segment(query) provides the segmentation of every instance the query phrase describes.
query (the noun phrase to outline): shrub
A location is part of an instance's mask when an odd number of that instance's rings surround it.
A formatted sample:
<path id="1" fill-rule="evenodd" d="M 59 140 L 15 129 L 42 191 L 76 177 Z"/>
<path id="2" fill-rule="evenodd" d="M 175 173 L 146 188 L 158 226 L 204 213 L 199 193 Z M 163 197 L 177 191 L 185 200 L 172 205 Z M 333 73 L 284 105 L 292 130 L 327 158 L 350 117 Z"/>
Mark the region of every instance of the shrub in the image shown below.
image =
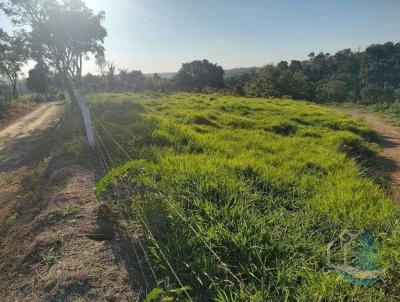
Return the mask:
<path id="1" fill-rule="evenodd" d="M 317 100 L 322 103 L 325 102 L 344 102 L 348 97 L 349 96 L 349 92 L 346 83 L 340 80 L 331 80 L 324 83 L 322 83 L 317 87 L 316 92 L 317 96 Z"/>
<path id="2" fill-rule="evenodd" d="M 367 104 L 372 104 L 388 102 L 393 102 L 395 98 L 394 91 L 393 87 L 387 85 L 383 88 L 376 85 L 370 84 L 363 88 L 360 93 L 362 103 Z"/>

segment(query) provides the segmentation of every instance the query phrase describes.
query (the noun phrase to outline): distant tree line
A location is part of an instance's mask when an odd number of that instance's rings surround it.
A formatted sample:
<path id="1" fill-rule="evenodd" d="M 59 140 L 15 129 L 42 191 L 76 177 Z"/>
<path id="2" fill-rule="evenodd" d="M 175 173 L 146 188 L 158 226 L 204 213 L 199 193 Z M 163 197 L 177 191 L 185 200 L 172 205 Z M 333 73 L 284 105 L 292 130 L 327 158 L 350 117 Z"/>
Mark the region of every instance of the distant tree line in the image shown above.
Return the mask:
<path id="1" fill-rule="evenodd" d="M 162 78 L 156 73 L 149 77 L 147 77 L 139 70 L 118 69 L 118 72 L 114 63 L 106 62 L 104 57 L 96 59 L 97 66 L 99 67 L 100 75 L 95 75 L 90 73 L 83 77 L 83 88 L 85 93 L 102 92 L 137 92 L 150 91 L 165 92 L 168 80 Z"/>
<path id="2" fill-rule="evenodd" d="M 296 99 L 306 99 L 321 102 L 339 102 L 350 101 L 368 104 L 384 102 L 392 102 L 396 99 L 400 99 L 400 43 L 388 42 L 384 44 L 375 44 L 367 47 L 365 51 L 359 51 L 355 52 L 350 49 L 344 49 L 332 55 L 328 53 L 310 54 L 308 60 L 301 61 L 293 60 L 289 63 L 283 60 L 276 65 L 268 65 L 255 72 L 242 74 L 225 79 L 226 86 L 235 94 L 258 97 L 290 97 Z"/>
<path id="3" fill-rule="evenodd" d="M 100 75 L 87 74 L 83 79 L 84 89 L 86 93 L 95 92 L 133 92 L 154 91 L 163 93 L 169 91 L 182 91 L 201 92 L 207 89 L 221 89 L 225 88 L 224 76 L 224 71 L 220 65 L 210 63 L 206 60 L 199 60 L 188 63 L 183 63 L 181 70 L 170 79 L 161 78 L 156 72 L 151 76 L 146 76 L 139 70 L 118 69 L 118 73 L 114 64 L 105 61 L 105 58 L 99 58 L 96 62 Z"/>
<path id="4" fill-rule="evenodd" d="M 388 42 L 384 44 L 375 44 L 368 47 L 363 51 L 342 50 L 332 55 L 328 53 L 310 53 L 307 60 L 302 61 L 294 60 L 289 62 L 282 61 L 275 65 L 270 64 L 261 68 L 245 69 L 238 69 L 238 72 L 225 77 L 223 68 L 204 59 L 182 64 L 181 69 L 170 79 L 163 79 L 157 76 L 151 77 L 146 77 L 139 71 L 120 70 L 118 74 L 114 74 L 113 64 L 105 64 L 104 72 L 97 76 L 88 75 L 84 78 L 89 91 L 141 91 L 148 90 L 165 92 L 172 91 L 210 92 L 216 91 L 229 94 L 253 97 L 284 97 L 310 100 L 321 103 L 328 102 L 359 102 L 367 104 L 380 103 L 390 103 L 400 98 L 400 43 Z"/>

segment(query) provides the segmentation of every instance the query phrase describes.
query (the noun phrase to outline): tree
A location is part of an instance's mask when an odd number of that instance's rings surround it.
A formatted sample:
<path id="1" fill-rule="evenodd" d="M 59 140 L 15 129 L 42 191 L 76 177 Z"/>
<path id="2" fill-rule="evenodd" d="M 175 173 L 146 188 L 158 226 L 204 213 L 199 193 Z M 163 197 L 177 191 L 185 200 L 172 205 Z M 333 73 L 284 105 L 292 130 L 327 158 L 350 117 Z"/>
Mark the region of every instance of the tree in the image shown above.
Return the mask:
<path id="1" fill-rule="evenodd" d="M 322 53 L 322 52 L 315 56 L 315 54 L 314 53 L 310 53 L 309 57 L 310 59 L 304 63 L 304 73 L 309 77 L 311 81 L 319 81 L 331 75 L 333 70 L 332 71 L 332 66 L 331 57 L 329 53 Z"/>
<path id="2" fill-rule="evenodd" d="M 287 70 L 289 69 L 289 65 L 287 61 L 280 61 L 277 65 L 278 68 L 282 70 Z"/>
<path id="3" fill-rule="evenodd" d="M 199 60 L 188 63 L 183 63 L 181 68 L 175 76 L 173 80 L 177 88 L 189 91 L 198 91 L 198 92 L 207 87 L 218 88 L 224 87 L 224 81 L 223 79 L 224 71 L 220 65 L 210 63 L 208 60 L 205 59 L 201 61 Z"/>
<path id="4" fill-rule="evenodd" d="M 313 89 L 312 84 L 306 75 L 300 72 L 292 72 L 287 63 L 283 61 L 278 66 L 268 65 L 262 68 L 259 72 L 245 87 L 246 94 L 250 96 L 263 97 L 282 97 L 286 96 L 298 99 L 310 99 L 313 95 Z"/>
<path id="5" fill-rule="evenodd" d="M 47 72 L 47 70 L 37 63 L 36 66 L 28 72 L 29 76 L 26 80 L 26 82 L 28 89 L 39 94 L 42 94 L 47 95 L 48 93 L 48 86 L 49 80 Z"/>
<path id="6" fill-rule="evenodd" d="M 96 64 L 99 68 L 100 74 L 102 81 L 102 87 L 103 91 L 105 90 L 106 86 L 106 81 L 105 72 L 107 64 L 104 54 L 105 53 L 100 53 L 95 56 L 95 62 Z"/>
<path id="7" fill-rule="evenodd" d="M 320 102 L 343 102 L 347 99 L 349 92 L 349 91 L 345 82 L 338 80 L 328 80 L 330 81 L 323 82 L 316 88 L 317 100 Z"/>
<path id="8" fill-rule="evenodd" d="M 231 89 L 231 90 L 234 95 L 238 95 L 241 96 L 245 94 L 244 89 L 246 83 L 250 81 L 255 75 L 255 71 L 254 70 L 250 73 L 246 72 L 238 74 L 235 74 L 225 79 L 225 84 L 227 88 Z"/>
<path id="9" fill-rule="evenodd" d="M 400 82 L 400 43 L 393 44 L 391 41 L 384 44 L 375 44 L 367 47 L 363 56 L 360 74 L 363 83 L 367 86 L 372 84 L 377 85 L 383 88 L 384 84 L 386 83 L 393 86 L 397 86 Z"/>
<path id="10" fill-rule="evenodd" d="M 98 57 L 104 55 L 104 49 L 102 44 L 107 33 L 105 29 L 101 24 L 104 18 L 104 12 L 100 12 L 96 14 L 86 6 L 82 0 L 8 0 L 6 4 L 2 4 L 2 9 L 11 19 L 14 24 L 21 26 L 25 25 L 30 27 L 29 37 L 30 39 L 31 49 L 37 50 L 40 55 L 40 61 L 45 62 L 47 66 L 51 66 L 57 70 L 61 77 L 64 88 L 68 93 L 72 99 L 79 103 L 85 125 L 89 145 L 94 146 L 94 141 L 90 115 L 85 103 L 84 98 L 76 94 L 75 89 L 82 89 L 82 76 L 83 60 L 89 58 L 90 54 Z"/>
<path id="11" fill-rule="evenodd" d="M 115 84 L 115 71 L 116 67 L 114 63 L 111 62 L 107 64 L 108 71 L 106 72 L 107 86 L 108 91 L 112 91 L 113 93 L 116 89 Z"/>
<path id="12" fill-rule="evenodd" d="M 145 80 L 145 77 L 140 70 L 133 70 L 128 73 L 128 89 L 135 91 L 137 91 L 141 90 L 143 81 Z"/>
<path id="13" fill-rule="evenodd" d="M 395 97 L 396 101 L 400 101 L 400 87 L 396 89 L 395 92 Z"/>
<path id="14" fill-rule="evenodd" d="M 90 73 L 87 73 L 83 78 L 83 89 L 86 95 L 86 93 L 89 93 L 94 92 L 103 91 L 103 82 L 101 76 L 94 75 Z"/>
<path id="15" fill-rule="evenodd" d="M 9 85 L 4 81 L 0 78 L 0 109 L 3 102 L 4 103 L 10 101 L 12 98 L 12 93 Z"/>
<path id="16" fill-rule="evenodd" d="M 288 95 L 290 95 L 295 99 L 302 99 L 313 100 L 314 98 L 314 88 L 312 83 L 308 77 L 300 71 L 292 72 L 290 86 Z"/>
<path id="17" fill-rule="evenodd" d="M 0 9 L 2 9 L 6 15 L 10 17 L 11 22 L 16 26 L 22 27 L 27 26 L 33 26 L 34 24 L 38 24 L 46 20 L 47 16 L 48 16 L 47 11 L 53 8 L 57 3 L 53 0 L 11 0 L 0 3 Z"/>
<path id="18" fill-rule="evenodd" d="M 142 84 L 142 88 L 143 90 L 161 92 L 163 89 L 162 82 L 162 78 L 156 73 L 152 76 L 154 77 L 148 77 L 143 80 Z"/>
<path id="19" fill-rule="evenodd" d="M 31 48 L 40 50 L 44 62 L 58 71 L 63 78 L 65 87 L 69 93 L 73 95 L 73 87 L 77 88 L 81 88 L 82 70 L 83 60 L 87 58 L 91 54 L 99 56 L 104 53 L 104 49 L 102 45 L 107 32 L 101 24 L 104 18 L 104 12 L 100 12 L 96 14 L 86 6 L 82 0 L 10 0 L 2 6 L 4 11 L 11 19 L 15 25 L 24 26 L 29 26 L 31 30 L 29 33 Z"/>
<path id="20" fill-rule="evenodd" d="M 303 70 L 302 62 L 301 62 L 297 60 L 291 60 L 291 62 L 289 66 L 289 69 L 293 72 L 302 72 Z"/>
<path id="21" fill-rule="evenodd" d="M 104 18 L 104 11 L 96 15 L 80 1 L 66 0 L 64 2 L 48 12 L 48 19 L 37 26 L 33 27 L 33 37 L 38 37 L 33 41 L 41 44 L 44 49 L 44 56 L 50 65 L 57 69 L 66 79 L 71 81 L 77 89 L 81 87 L 81 83 L 83 59 L 88 57 L 89 54 L 100 55 L 105 51 L 102 44 L 106 35 L 106 30 L 102 27 L 101 23 Z"/>
<path id="22" fill-rule="evenodd" d="M 355 53 L 350 49 L 346 49 L 339 51 L 332 57 L 332 61 L 333 67 L 336 73 L 340 74 L 341 73 L 353 74 L 358 75 L 360 70 L 361 62 L 361 54 L 359 53 Z"/>
<path id="23" fill-rule="evenodd" d="M 282 92 L 279 87 L 278 80 L 281 73 L 278 68 L 272 65 L 267 65 L 260 70 L 255 78 L 251 81 L 245 86 L 245 91 L 246 95 L 250 96 L 259 97 L 281 97 L 283 96 Z"/>
<path id="24" fill-rule="evenodd" d="M 373 84 L 369 84 L 362 89 L 360 94 L 362 103 L 367 104 L 372 104 L 377 103 L 381 101 L 381 97 L 383 93 L 383 89 L 377 85 Z"/>
<path id="25" fill-rule="evenodd" d="M 393 102 L 395 99 L 395 92 L 392 86 L 386 83 L 383 88 L 378 85 L 374 84 L 370 84 L 366 86 L 362 89 L 360 94 L 362 103 L 367 104 L 371 104 L 389 102 Z"/>
<path id="26" fill-rule="evenodd" d="M 120 82 L 120 91 L 127 91 L 128 89 L 129 82 L 128 71 L 129 73 L 128 69 L 119 69 L 119 73 L 118 77 Z"/>
<path id="27" fill-rule="evenodd" d="M 17 86 L 18 76 L 24 63 L 26 62 L 27 57 L 23 32 L 14 36 L 10 36 L 0 29 L 0 74 L 7 79 L 10 84 L 13 97 L 16 98 L 18 95 L 17 90 Z"/>

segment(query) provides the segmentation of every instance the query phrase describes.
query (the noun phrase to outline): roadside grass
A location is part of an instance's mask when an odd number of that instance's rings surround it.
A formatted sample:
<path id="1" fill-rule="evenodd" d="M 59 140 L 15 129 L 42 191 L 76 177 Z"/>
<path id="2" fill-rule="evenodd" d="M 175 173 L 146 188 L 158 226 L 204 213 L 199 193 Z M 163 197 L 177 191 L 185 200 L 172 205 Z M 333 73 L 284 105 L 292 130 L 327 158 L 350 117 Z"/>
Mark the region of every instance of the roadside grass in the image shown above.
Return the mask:
<path id="1" fill-rule="evenodd" d="M 250 99 L 219 95 L 179 94 L 158 95 L 125 94 L 96 94 L 88 97 L 98 134 L 105 145 L 113 167 L 97 184 L 96 194 L 99 199 L 118 204 L 138 224 L 144 219 L 154 237 L 143 230 L 148 243 L 147 247 L 161 282 L 158 286 L 178 287 L 154 241 L 159 245 L 184 285 L 191 286 L 190 295 L 198 301 L 395 301 L 400 293 L 398 282 L 400 267 L 400 229 L 397 222 L 399 208 L 368 175 L 360 162 L 374 158 L 375 148 L 369 141 L 375 136 L 363 122 L 351 120 L 343 114 L 306 102 L 277 99 Z M 327 265 L 327 246 L 345 230 L 363 230 L 372 236 L 380 248 L 381 266 L 386 269 L 384 279 L 369 287 L 353 285 L 335 272 Z M 126 151 L 132 160 L 127 162 L 126 156 L 104 130 L 103 126 Z M 125 192 L 124 183 L 130 183 L 130 195 Z M 204 241 L 218 256 L 218 260 L 205 245 Z"/>
<path id="2" fill-rule="evenodd" d="M 374 110 L 381 113 L 387 117 L 388 117 L 398 126 L 400 126 L 400 100 L 396 100 L 398 101 L 388 104 L 376 104 L 372 106 L 373 110 Z"/>
<path id="3" fill-rule="evenodd" d="M 368 105 L 353 103 L 339 103 L 334 105 L 333 107 L 346 108 L 357 108 L 375 111 L 384 117 L 397 126 L 400 126 L 400 100 L 390 103 L 380 103 Z"/>
<path id="4" fill-rule="evenodd" d="M 21 187 L 24 199 L 31 204 L 34 205 L 37 203 L 42 196 L 44 188 L 43 189 L 43 184 L 45 180 L 48 175 L 52 160 L 52 156 L 46 157 L 37 164 L 34 169 L 22 177 L 21 182 Z"/>

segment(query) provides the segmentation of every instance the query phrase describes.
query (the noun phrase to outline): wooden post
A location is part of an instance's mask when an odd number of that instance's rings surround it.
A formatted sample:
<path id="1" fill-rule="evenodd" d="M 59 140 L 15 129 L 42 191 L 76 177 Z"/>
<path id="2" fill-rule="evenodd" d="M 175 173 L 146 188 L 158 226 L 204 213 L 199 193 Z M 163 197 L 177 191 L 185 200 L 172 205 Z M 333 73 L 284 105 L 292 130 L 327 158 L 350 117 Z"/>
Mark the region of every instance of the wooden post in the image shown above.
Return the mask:
<path id="1" fill-rule="evenodd" d="M 85 99 L 84 97 L 78 89 L 74 90 L 75 97 L 77 101 L 82 114 L 86 131 L 89 146 L 93 148 L 95 144 L 92 125 L 92 122 L 89 109 L 87 108 Z"/>

